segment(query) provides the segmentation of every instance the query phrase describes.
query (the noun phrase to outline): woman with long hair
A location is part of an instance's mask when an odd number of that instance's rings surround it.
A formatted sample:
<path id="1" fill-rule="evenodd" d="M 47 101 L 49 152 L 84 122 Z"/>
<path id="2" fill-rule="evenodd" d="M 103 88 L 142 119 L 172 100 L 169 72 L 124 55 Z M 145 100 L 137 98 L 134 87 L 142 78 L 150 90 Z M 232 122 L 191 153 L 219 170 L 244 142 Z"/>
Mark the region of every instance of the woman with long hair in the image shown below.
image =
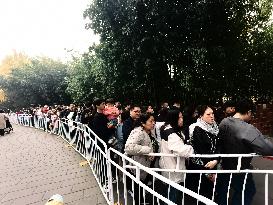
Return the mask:
<path id="1" fill-rule="evenodd" d="M 185 137 L 182 132 L 183 120 L 183 116 L 180 111 L 176 109 L 177 110 L 170 110 L 168 111 L 165 124 L 161 128 L 161 140 L 160 153 L 169 154 L 175 154 L 181 157 L 179 165 L 177 163 L 177 157 L 161 157 L 159 163 L 160 167 L 163 169 L 174 169 L 178 166 L 180 170 L 186 170 L 185 163 L 185 159 L 193 153 L 193 147 L 185 144 Z M 183 184 L 184 180 L 184 174 L 177 172 L 172 172 L 168 173 L 163 171 L 162 174 L 165 177 L 177 183 Z M 165 194 L 165 196 L 175 203 L 177 203 L 178 190 L 170 186 Z"/>

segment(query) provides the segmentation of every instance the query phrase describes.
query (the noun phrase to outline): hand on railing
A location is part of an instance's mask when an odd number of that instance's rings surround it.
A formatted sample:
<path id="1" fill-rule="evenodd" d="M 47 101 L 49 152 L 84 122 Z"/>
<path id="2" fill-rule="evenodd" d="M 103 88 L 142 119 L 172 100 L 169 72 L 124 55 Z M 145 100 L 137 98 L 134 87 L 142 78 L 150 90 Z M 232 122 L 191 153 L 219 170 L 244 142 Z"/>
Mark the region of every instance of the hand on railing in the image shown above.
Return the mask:
<path id="1" fill-rule="evenodd" d="M 218 161 L 219 160 L 214 160 L 210 161 L 203 167 L 207 168 L 212 169 L 217 165 Z"/>

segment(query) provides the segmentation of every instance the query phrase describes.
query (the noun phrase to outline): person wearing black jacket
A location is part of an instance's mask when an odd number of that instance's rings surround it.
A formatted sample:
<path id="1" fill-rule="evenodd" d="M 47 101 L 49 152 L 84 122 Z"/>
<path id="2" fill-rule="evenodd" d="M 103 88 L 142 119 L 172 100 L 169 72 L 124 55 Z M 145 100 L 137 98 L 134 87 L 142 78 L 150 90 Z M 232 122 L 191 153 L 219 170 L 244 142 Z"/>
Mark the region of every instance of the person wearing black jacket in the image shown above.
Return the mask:
<path id="1" fill-rule="evenodd" d="M 135 121 L 140 117 L 141 111 L 140 107 L 135 105 L 130 107 L 130 117 L 124 121 L 122 128 L 123 138 L 123 149 L 129 136 L 131 131 L 133 130 Z"/>
<path id="2" fill-rule="evenodd" d="M 105 106 L 105 104 L 104 100 L 100 99 L 95 99 L 93 103 L 96 109 L 96 113 L 94 114 L 92 122 L 92 126 L 91 128 L 97 135 L 100 138 L 107 144 L 109 139 L 110 139 L 112 134 L 111 130 L 107 127 L 108 122 L 109 122 L 107 118 L 103 113 L 103 110 Z"/>
<path id="3" fill-rule="evenodd" d="M 213 109 L 207 105 L 203 105 L 198 107 L 198 111 L 199 117 L 196 122 L 189 126 L 190 143 L 192 146 L 195 154 L 214 154 L 218 153 L 219 147 L 218 137 L 217 137 L 219 130 L 217 125 L 215 121 Z M 190 158 L 188 167 L 187 168 L 191 170 L 199 170 L 212 169 L 216 169 L 216 165 L 218 164 L 219 160 L 218 158 Z M 202 174 L 199 194 L 211 199 L 213 194 L 213 174 Z M 200 174 L 187 174 L 186 183 L 187 187 L 195 192 L 198 192 Z"/>
<path id="4" fill-rule="evenodd" d="M 106 143 L 107 147 L 110 147 L 109 140 L 110 140 L 112 136 L 112 132 L 111 131 L 108 127 L 107 125 L 109 121 L 106 116 L 106 115 L 103 114 L 103 111 L 105 107 L 105 101 L 102 99 L 97 98 L 97 99 L 94 100 L 93 104 L 96 110 L 91 123 L 91 128 L 99 138 L 103 140 Z M 103 184 L 104 189 L 107 189 L 107 183 L 108 183 L 106 179 L 102 174 L 100 179 L 102 184 Z M 105 148 L 102 143 L 99 142 L 101 141 L 97 141 L 98 144 L 104 152 Z M 106 166 L 102 168 L 102 172 L 104 172 L 106 177 L 107 171 L 107 166 Z M 106 165 L 106 158 L 103 157 L 101 163 Z M 115 170 L 112 164 L 112 173 L 114 177 L 115 175 Z M 111 157 L 111 159 L 114 159 L 113 154 L 112 152 Z M 97 154 L 100 155 L 100 152 L 97 150 L 94 151 L 99 153 Z M 112 179 L 113 181 L 115 180 L 113 179 Z"/>
<path id="5" fill-rule="evenodd" d="M 244 154 L 255 153 L 266 156 L 273 156 L 273 144 L 263 136 L 261 132 L 256 128 L 252 125 L 247 122 L 251 121 L 253 113 L 255 109 L 253 102 L 249 100 L 240 100 L 236 106 L 236 112 L 234 116 L 223 119 L 219 126 L 219 138 L 221 143 L 220 150 L 221 154 Z M 217 194 L 217 201 L 220 205 L 224 205 L 228 204 L 227 199 L 228 188 L 229 186 L 230 174 L 219 174 L 217 178 L 217 184 L 216 188 Z M 233 174 L 230 186 L 233 190 L 232 205 L 237 205 L 242 204 L 242 190 L 246 174 Z M 246 179 L 244 195 L 244 205 L 250 205 L 254 196 L 256 191 L 255 184 L 252 177 L 252 173 L 249 173 Z M 222 158 L 222 168 L 225 170 L 237 170 L 238 158 Z M 252 158 L 242 158 L 241 165 L 241 169 L 251 169 L 251 162 Z"/>

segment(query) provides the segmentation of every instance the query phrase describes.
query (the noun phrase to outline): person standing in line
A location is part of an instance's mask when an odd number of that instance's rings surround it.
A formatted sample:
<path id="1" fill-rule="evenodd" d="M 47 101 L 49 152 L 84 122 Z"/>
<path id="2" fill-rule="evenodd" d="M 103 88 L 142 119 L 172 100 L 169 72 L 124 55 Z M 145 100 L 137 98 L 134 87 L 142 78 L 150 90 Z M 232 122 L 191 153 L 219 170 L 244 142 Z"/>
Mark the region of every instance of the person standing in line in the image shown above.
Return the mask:
<path id="1" fill-rule="evenodd" d="M 125 147 L 125 153 L 130 156 L 134 160 L 139 163 L 147 167 L 150 167 L 155 158 L 151 156 L 147 156 L 146 154 L 157 152 L 157 149 L 155 145 L 155 137 L 152 131 L 155 125 L 155 121 L 154 117 L 150 114 L 141 114 L 137 120 L 135 124 L 135 128 L 131 132 L 126 142 Z M 142 192 L 143 193 L 142 188 L 138 186 L 138 184 L 134 182 L 134 194 L 135 204 L 139 204 L 139 202 L 143 202 Z M 140 171 L 140 179 L 144 184 L 148 185 L 148 173 L 144 171 Z M 132 187 L 131 185 L 132 181 L 128 177 L 127 184 L 128 190 Z M 135 168 L 131 172 L 136 176 Z"/>
<path id="2" fill-rule="evenodd" d="M 199 116 L 198 117 L 198 112 L 196 106 L 194 105 L 190 105 L 186 106 L 183 110 L 183 132 L 185 136 L 186 141 L 187 145 L 189 142 L 189 127 L 191 124 L 196 123 L 197 120 Z"/>
<path id="3" fill-rule="evenodd" d="M 182 132 L 183 120 L 183 116 L 180 111 L 176 109 L 177 110 L 169 110 L 166 118 L 166 122 L 162 126 L 160 129 L 161 136 L 161 140 L 160 153 L 167 154 L 175 154 L 181 157 L 179 168 L 181 170 L 186 170 L 185 163 L 185 158 L 189 157 L 193 152 L 192 146 L 185 144 L 185 137 Z M 177 163 L 177 157 L 160 157 L 159 164 L 162 169 L 176 169 Z M 184 173 L 178 172 L 162 172 L 163 176 L 177 183 L 184 183 Z M 171 202 L 177 203 L 178 194 L 178 190 L 171 186 L 166 189 L 165 196 L 168 199 L 168 195 Z"/>
<path id="4" fill-rule="evenodd" d="M 166 116 L 168 111 L 170 108 L 167 102 L 163 102 L 162 104 L 161 102 L 161 106 L 159 110 L 158 109 L 158 114 L 156 118 L 156 121 L 159 122 L 163 122 Z"/>
<path id="5" fill-rule="evenodd" d="M 190 143 L 193 147 L 195 154 L 214 154 L 219 153 L 219 145 L 218 134 L 219 130 L 217 125 L 215 121 L 213 109 L 207 105 L 202 105 L 197 108 L 198 113 L 199 117 L 196 122 L 189 126 Z M 218 158 L 190 158 L 188 166 L 188 170 L 205 170 L 216 169 L 218 164 L 219 160 Z M 213 179 L 214 175 L 210 174 L 201 174 L 201 181 L 199 193 L 200 194 L 210 199 L 212 198 L 213 192 Z M 198 191 L 200 176 L 200 174 L 194 174 L 187 174 L 186 182 L 186 186 L 193 191 L 197 193 Z"/>
<path id="6" fill-rule="evenodd" d="M 8 118 L 4 115 L 4 111 L 2 110 L 0 110 L 0 135 L 3 136 L 4 136 L 4 130 L 6 127 L 6 120 L 8 120 Z"/>
<path id="7" fill-rule="evenodd" d="M 107 118 L 103 113 L 103 111 L 105 107 L 105 103 L 104 99 L 96 98 L 93 103 L 94 107 L 95 107 L 96 111 L 93 117 L 91 128 L 98 137 L 104 141 L 107 147 L 108 148 L 113 146 L 111 145 L 110 141 L 112 134 L 111 130 L 108 127 L 109 120 Z M 108 181 L 107 181 L 105 176 L 107 176 L 108 171 L 107 166 L 103 166 L 102 168 L 102 172 L 104 172 L 100 175 L 100 179 L 102 182 L 104 190 L 108 190 Z M 102 143 L 98 140 L 97 142 L 103 151 L 103 153 L 105 148 Z M 106 158 L 103 157 L 101 163 L 105 165 L 106 165 Z M 115 176 L 115 170 L 112 164 L 112 176 Z M 111 159 L 114 159 L 113 153 L 111 153 Z M 99 154 L 101 153 L 97 150 L 94 150 Z M 113 183 L 116 182 L 114 178 L 112 180 Z"/>
<path id="8" fill-rule="evenodd" d="M 223 111 L 225 115 L 225 119 L 227 117 L 230 117 L 234 115 L 236 111 L 235 108 L 236 103 L 234 101 L 228 100 L 230 101 L 226 101 L 223 106 Z"/>
<path id="9" fill-rule="evenodd" d="M 130 117 L 125 120 L 122 127 L 123 141 L 123 147 L 124 147 L 129 136 L 131 131 L 133 130 L 134 126 L 135 123 L 137 119 L 139 119 L 141 112 L 141 110 L 139 106 L 135 105 L 134 105 L 130 107 Z"/>
<path id="10" fill-rule="evenodd" d="M 50 128 L 50 133 L 57 133 L 59 125 L 58 122 L 58 118 L 57 111 L 56 109 L 52 109 L 50 117 L 51 117 Z"/>
<path id="11" fill-rule="evenodd" d="M 153 115 L 154 114 L 154 110 L 152 105 L 148 105 L 145 110 L 147 111 L 145 112 Z"/>
<path id="12" fill-rule="evenodd" d="M 126 104 L 125 102 L 125 106 L 123 110 L 122 108 L 120 112 L 122 117 L 124 120 L 124 121 L 128 119 L 130 116 L 130 111 L 131 105 L 128 101 Z"/>
<path id="13" fill-rule="evenodd" d="M 269 156 L 273 156 L 273 145 L 270 141 L 265 138 L 259 130 L 249 123 L 253 116 L 255 109 L 254 103 L 250 100 L 242 100 L 237 103 L 236 108 L 235 107 L 236 112 L 234 116 L 223 119 L 219 126 L 220 152 L 223 154 L 243 154 L 256 153 L 260 155 Z M 246 180 L 245 186 L 244 197 L 244 205 L 250 205 L 256 192 L 255 184 L 251 172 L 247 175 L 243 173 L 238 174 L 233 174 L 231 182 L 230 187 L 233 191 L 232 201 L 232 205 L 242 205 L 242 193 L 244 181 Z M 216 189 L 217 195 L 217 202 L 221 205 L 228 205 L 227 198 L 228 188 L 229 186 L 230 174 L 218 174 L 217 181 Z M 225 170 L 237 170 L 238 158 L 222 158 L 222 168 Z M 246 157 L 241 159 L 241 169 L 251 169 L 251 164 L 252 158 Z"/>
<path id="14" fill-rule="evenodd" d="M 96 109 L 96 113 L 95 113 L 92 121 L 92 125 L 91 129 L 96 133 L 99 138 L 101 138 L 107 145 L 112 135 L 112 133 L 110 129 L 108 127 L 109 120 L 107 118 L 103 113 L 103 111 L 105 107 L 105 103 L 103 99 L 95 99 L 93 103 Z"/>
<path id="15" fill-rule="evenodd" d="M 235 101 L 229 100 L 225 102 L 221 107 L 217 109 L 215 114 L 216 120 L 216 121 L 219 125 L 223 119 L 229 117 L 233 116 L 235 113 L 235 105 L 236 105 Z"/>

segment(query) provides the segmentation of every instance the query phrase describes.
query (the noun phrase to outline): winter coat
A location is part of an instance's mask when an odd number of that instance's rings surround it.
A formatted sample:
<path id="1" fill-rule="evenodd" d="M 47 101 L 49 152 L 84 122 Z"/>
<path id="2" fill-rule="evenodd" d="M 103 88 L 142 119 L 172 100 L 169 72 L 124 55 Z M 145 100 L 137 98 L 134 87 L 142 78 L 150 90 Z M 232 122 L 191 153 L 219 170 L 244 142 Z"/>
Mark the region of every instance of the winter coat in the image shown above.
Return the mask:
<path id="1" fill-rule="evenodd" d="M 184 139 L 181 138 L 178 134 L 173 131 L 171 126 L 167 125 L 163 131 L 161 131 L 161 135 L 162 141 L 161 139 L 160 153 L 167 154 L 175 154 L 179 156 L 180 156 L 180 161 L 178 169 L 180 170 L 184 170 L 186 169 L 185 164 L 185 158 L 189 157 L 192 153 L 193 155 L 193 150 L 192 146 L 184 144 Z M 160 157 L 159 164 L 159 166 L 163 169 L 176 169 L 177 165 L 177 157 Z M 162 175 L 167 178 L 177 183 L 183 182 L 184 180 L 184 173 L 178 172 L 166 172 L 162 172 Z M 181 132 L 181 136 L 184 137 L 184 136 Z"/>
<path id="2" fill-rule="evenodd" d="M 2 113 L 0 113 L 0 129 L 5 129 L 6 127 L 6 123 L 7 117 Z"/>
<path id="3" fill-rule="evenodd" d="M 117 144 L 117 150 L 121 152 L 123 152 L 124 142 L 122 130 L 123 123 L 119 123 L 117 126 L 116 130 L 116 134 L 115 134 L 118 141 Z"/>
<path id="4" fill-rule="evenodd" d="M 143 154 L 148 154 L 153 152 L 153 149 L 152 142 L 149 135 L 144 131 L 142 127 L 138 127 L 134 129 L 133 129 L 130 134 L 126 142 L 125 147 L 125 153 L 132 156 L 132 159 L 143 165 L 143 166 L 150 167 L 151 161 L 150 161 L 148 156 L 147 156 Z M 140 174 L 140 179 L 144 181 L 147 175 L 145 171 L 141 171 Z"/>
<path id="5" fill-rule="evenodd" d="M 218 136 L 215 135 L 210 133 L 198 126 L 196 126 L 193 131 L 193 135 L 190 140 L 190 143 L 193 147 L 195 155 L 196 154 L 219 154 L 219 140 Z M 191 161 L 197 166 L 194 166 L 194 169 L 198 169 L 196 168 L 203 169 L 207 169 L 204 167 L 209 161 L 216 160 L 220 161 L 221 160 L 217 157 L 218 158 L 191 158 Z"/>
<path id="6" fill-rule="evenodd" d="M 125 145 L 125 144 L 133 128 L 134 124 L 134 120 L 130 117 L 124 121 L 123 124 L 122 129 L 123 137 L 124 147 Z"/>
<path id="7" fill-rule="evenodd" d="M 273 143 L 267 139 L 262 134 L 259 130 L 252 125 L 239 119 L 232 117 L 227 118 L 223 119 L 219 126 L 220 150 L 222 154 L 243 154 L 256 153 L 260 155 L 267 156 L 273 156 Z M 232 169 L 237 169 L 238 159 L 236 158 L 222 158 L 222 167 L 227 170 Z M 250 169 L 252 157 L 246 157 L 242 158 L 241 165 L 241 169 Z"/>

